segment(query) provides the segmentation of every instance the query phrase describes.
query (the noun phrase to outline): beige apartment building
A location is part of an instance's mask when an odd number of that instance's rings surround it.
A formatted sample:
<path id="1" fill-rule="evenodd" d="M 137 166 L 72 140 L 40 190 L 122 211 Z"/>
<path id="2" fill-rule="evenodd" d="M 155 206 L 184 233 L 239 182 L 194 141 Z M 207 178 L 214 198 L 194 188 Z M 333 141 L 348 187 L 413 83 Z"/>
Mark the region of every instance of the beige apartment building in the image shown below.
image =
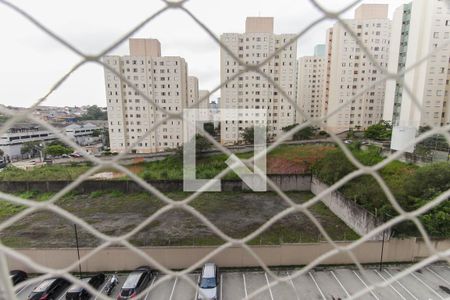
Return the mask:
<path id="1" fill-rule="evenodd" d="M 392 122 L 394 126 L 408 127 L 416 129 L 420 126 L 430 125 L 435 126 L 443 126 L 450 123 L 450 97 L 449 93 L 450 87 L 450 47 L 447 45 L 418 66 L 405 74 L 399 81 L 388 81 L 386 88 L 386 101 L 384 111 L 384 119 Z M 408 69 L 421 59 L 429 54 L 438 47 L 450 42 L 450 2 L 443 0 L 415 0 L 398 8 L 394 14 L 389 64 L 389 72 L 394 73 L 401 72 Z M 404 90 L 404 86 L 408 87 L 416 97 L 424 111 L 415 105 L 411 96 Z"/>
<path id="2" fill-rule="evenodd" d="M 259 117 L 263 117 L 268 129 L 268 134 L 275 138 L 282 133 L 282 128 L 295 123 L 295 109 L 287 100 L 267 79 L 254 71 L 242 74 L 221 88 L 220 109 L 256 109 L 261 111 Z M 294 34 L 274 34 L 274 19 L 270 17 L 247 17 L 246 22 L 246 28 L 245 33 L 225 33 L 221 35 L 221 41 L 239 58 L 247 64 L 255 65 L 266 59 L 274 52 L 279 49 L 293 38 Z M 288 96 L 295 100 L 297 69 L 297 45 L 296 41 L 280 52 L 261 68 L 264 73 L 271 78 L 285 91 Z M 258 121 L 244 120 L 222 120 L 221 127 L 221 143 L 226 144 L 233 144 L 242 141 L 241 133 L 244 128 L 259 125 Z M 222 48 L 221 51 L 221 82 L 224 82 L 245 68 Z"/>
<path id="3" fill-rule="evenodd" d="M 108 120 L 111 151 L 116 152 L 125 152 L 127 147 L 132 146 L 142 135 L 149 134 L 132 148 L 131 152 L 144 153 L 156 152 L 174 148 L 182 144 L 182 120 L 170 120 L 163 123 L 154 130 L 148 133 L 154 125 L 168 115 L 150 103 L 129 85 L 112 72 L 105 68 L 105 80 Z M 104 57 L 103 61 L 109 66 L 124 77 L 154 102 L 169 112 L 181 112 L 188 102 L 188 69 L 187 64 L 183 58 L 174 56 L 161 56 L 161 46 L 159 41 L 155 39 L 129 39 L 130 54 L 122 57 L 113 55 Z"/>
<path id="4" fill-rule="evenodd" d="M 315 47 L 315 52 L 313 56 L 306 56 L 299 58 L 298 63 L 297 104 L 302 110 L 305 116 L 297 112 L 296 121 L 298 123 L 302 123 L 310 119 L 322 117 L 323 102 L 325 86 L 325 74 L 326 60 L 324 50 L 324 45 L 319 45 Z"/>
<path id="5" fill-rule="evenodd" d="M 356 41 L 342 25 L 336 23 L 327 33 L 325 88 L 324 95 L 324 112 L 328 117 L 324 126 L 329 130 L 336 133 L 344 132 L 350 129 L 361 130 L 379 122 L 382 118 L 385 93 L 385 83 L 380 83 L 355 99 L 348 105 L 340 109 L 338 113 L 331 115 L 332 112 L 339 108 L 346 102 L 367 87 L 384 76 L 370 60 Z M 356 9 L 354 19 L 343 20 L 352 30 L 372 54 L 379 66 L 386 68 L 388 63 L 391 26 L 391 22 L 388 18 L 388 5 L 382 4 L 363 4 Z"/>

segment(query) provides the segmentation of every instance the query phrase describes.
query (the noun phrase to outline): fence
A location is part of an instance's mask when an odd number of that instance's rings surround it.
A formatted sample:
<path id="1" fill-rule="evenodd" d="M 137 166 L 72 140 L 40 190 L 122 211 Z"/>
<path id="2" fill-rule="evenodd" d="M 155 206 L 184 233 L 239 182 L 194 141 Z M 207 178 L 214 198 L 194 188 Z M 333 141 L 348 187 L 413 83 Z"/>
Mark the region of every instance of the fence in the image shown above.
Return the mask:
<path id="1" fill-rule="evenodd" d="M 143 293 L 163 282 L 175 277 L 181 277 L 194 286 L 196 285 L 186 274 L 198 268 L 204 263 L 223 253 L 239 257 L 239 253 L 231 254 L 233 250 L 250 256 L 255 260 L 254 264 L 262 267 L 274 280 L 267 286 L 263 286 L 246 296 L 250 298 L 257 298 L 260 293 L 272 286 L 287 279 L 271 271 L 269 265 L 282 263 L 282 248 L 274 248 L 272 253 L 278 260 L 265 256 L 264 251 L 249 247 L 246 242 L 291 212 L 300 211 L 306 213 L 320 230 L 327 241 L 322 252 L 315 248 L 304 248 L 307 254 L 317 250 L 319 254 L 315 260 L 305 260 L 306 265 L 290 276 L 296 277 L 321 264 L 326 263 L 333 256 L 349 257 L 346 262 L 353 263 L 360 268 L 364 258 L 358 254 L 364 252 L 365 242 L 385 230 L 405 220 L 410 220 L 419 228 L 424 241 L 421 245 L 419 253 L 424 260 L 409 268 L 410 272 L 436 260 L 444 259 L 449 261 L 450 249 L 447 243 L 436 245 L 431 240 L 417 217 L 447 200 L 450 195 L 449 189 L 433 200 L 411 212 L 404 212 L 377 171 L 402 155 L 405 151 L 399 151 L 374 166 L 368 167 L 361 165 L 345 146 L 341 139 L 332 132 L 328 132 L 330 136 L 344 152 L 357 169 L 311 199 L 304 204 L 296 204 L 269 179 L 267 184 L 288 203 L 289 207 L 276 215 L 247 237 L 237 240 L 224 233 L 189 204 L 200 192 L 190 195 L 183 201 L 173 201 L 152 185 L 144 181 L 116 162 L 125 154 L 119 155 L 108 161 L 90 156 L 76 144 L 65 137 L 54 127 L 47 122 L 33 116 L 32 112 L 41 104 L 76 71 L 86 64 L 92 62 L 108 69 L 125 82 L 129 83 L 123 75 L 116 72 L 103 63 L 101 58 L 110 53 L 145 25 L 168 11 L 175 10 L 184 13 L 196 23 L 225 51 L 243 68 L 234 76 L 219 85 L 211 94 L 246 72 L 255 72 L 267 80 L 306 121 L 294 127 L 269 146 L 267 151 L 271 150 L 300 130 L 312 125 L 320 126 L 326 119 L 345 109 L 358 97 L 387 80 L 401 80 L 403 75 L 416 68 L 433 55 L 448 46 L 448 42 L 441 44 L 416 62 L 396 74 L 392 74 L 379 65 L 375 57 L 341 17 L 346 12 L 361 1 L 354 1 L 338 11 L 332 11 L 321 5 L 315 0 L 308 0 L 321 13 L 321 17 L 302 29 L 291 39 L 281 46 L 273 53 L 255 65 L 247 64 L 226 47 L 210 29 L 192 12 L 185 5 L 189 0 L 173 1 L 163 0 L 163 7 L 151 14 L 126 34 L 96 55 L 85 53 L 47 27 L 24 10 L 11 2 L 0 0 L 1 9 L 11 10 L 54 40 L 61 46 L 79 56 L 82 60 L 74 66 L 50 88 L 50 91 L 38 99 L 33 106 L 22 112 L 12 111 L 5 107 L 0 107 L 0 113 L 11 116 L 0 129 L 0 135 L 17 122 L 25 118 L 43 126 L 94 163 L 94 167 L 62 189 L 48 201 L 40 203 L 32 200 L 26 200 L 2 191 L 0 195 L 3 201 L 26 206 L 29 208 L 0 223 L 0 230 L 38 210 L 48 210 L 82 227 L 101 240 L 102 244 L 83 256 L 80 263 L 85 263 L 101 253 L 112 244 L 119 244 L 127 249 L 129 257 L 152 265 L 168 276 L 163 277 Z M 57 206 L 56 201 L 73 189 L 102 167 L 113 168 L 126 174 L 141 186 L 161 199 L 166 205 L 163 212 L 174 208 L 181 208 L 192 214 L 226 242 L 222 245 L 191 258 L 180 272 L 171 270 L 171 262 L 164 259 L 164 254 L 158 254 L 151 251 L 145 252 L 129 243 L 128 239 L 137 229 L 119 237 L 105 235 L 83 220 Z M 296 101 L 283 90 L 272 77 L 268 76 L 261 68 L 282 51 L 303 36 L 313 27 L 324 20 L 333 20 L 338 22 L 349 34 L 360 48 L 361 55 L 366 55 L 382 75 L 379 80 L 373 81 L 355 92 L 339 106 L 325 116 L 318 118 L 308 118 Z M 371 175 L 378 180 L 385 194 L 400 215 L 378 226 L 358 240 L 343 246 L 330 239 L 318 220 L 309 213 L 308 208 L 328 193 L 336 190 L 348 181 L 363 174 Z M 22 266 L 45 274 L 30 281 L 34 282 L 53 276 L 61 276 L 85 288 L 100 299 L 109 299 L 69 273 L 78 262 L 64 268 L 60 265 L 48 268 L 43 261 L 31 260 L 20 251 L 0 244 L 0 263 L 7 257 L 21 262 Z M 132 84 L 128 84 L 143 98 L 166 114 L 166 118 L 152 125 L 144 135 L 127 148 L 132 148 L 155 130 L 162 123 L 172 119 L 182 119 L 182 113 L 167 111 Z M 15 299 L 7 274 L 7 270 L 3 262 L 0 266 L 0 298 Z M 430 131 L 422 134 L 410 143 L 415 144 L 435 134 L 441 134 L 450 142 L 449 129 L 450 125 L 439 127 L 431 127 Z M 422 106 L 409 87 L 405 85 L 403 90 L 413 98 L 413 105 L 422 110 Z M 223 152 L 229 155 L 229 151 L 206 134 L 207 139 Z M 385 285 L 392 283 L 407 273 L 403 272 L 385 281 Z M 375 286 L 371 285 L 358 292 L 358 297 L 371 291 Z M 143 226 L 154 220 L 160 212 L 159 211 L 143 222 Z M 182 256 L 189 256 L 188 248 L 183 248 Z M 218 178 L 223 177 L 230 169 L 219 174 Z M 392 249 L 407 250 L 411 248 L 405 247 Z M 8 24 L 8 28 L 14 29 L 14 24 Z M 408 256 L 409 260 L 414 260 L 414 256 Z M 207 100 L 206 96 L 198 102 Z M 190 107 L 198 107 L 196 103 Z"/>

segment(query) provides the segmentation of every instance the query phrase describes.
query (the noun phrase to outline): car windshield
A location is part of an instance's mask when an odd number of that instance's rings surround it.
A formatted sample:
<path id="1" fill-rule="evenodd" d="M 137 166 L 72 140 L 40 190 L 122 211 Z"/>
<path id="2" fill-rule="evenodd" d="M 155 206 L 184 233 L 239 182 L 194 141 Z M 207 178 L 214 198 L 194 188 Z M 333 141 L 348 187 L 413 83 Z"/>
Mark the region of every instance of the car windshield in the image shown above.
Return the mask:
<path id="1" fill-rule="evenodd" d="M 84 289 L 81 286 L 77 285 L 72 285 L 68 291 L 68 293 L 76 293 L 81 291 Z M 82 281 L 88 283 L 89 283 L 90 278 L 83 278 Z"/>
<path id="2" fill-rule="evenodd" d="M 201 282 L 200 283 L 200 288 L 207 289 L 215 288 L 216 287 L 216 283 L 215 278 L 202 278 Z"/>
<path id="3" fill-rule="evenodd" d="M 123 286 L 124 289 L 127 289 L 136 287 L 139 280 L 142 275 L 142 272 L 132 272 L 128 277 Z"/>
<path id="4" fill-rule="evenodd" d="M 33 292 L 42 292 L 46 290 L 55 280 L 53 279 L 47 279 L 49 280 L 44 280 L 46 281 L 41 282 L 41 284 L 34 289 Z"/>
<path id="5" fill-rule="evenodd" d="M 121 296 L 127 297 L 132 295 L 134 291 L 134 289 L 122 289 Z"/>

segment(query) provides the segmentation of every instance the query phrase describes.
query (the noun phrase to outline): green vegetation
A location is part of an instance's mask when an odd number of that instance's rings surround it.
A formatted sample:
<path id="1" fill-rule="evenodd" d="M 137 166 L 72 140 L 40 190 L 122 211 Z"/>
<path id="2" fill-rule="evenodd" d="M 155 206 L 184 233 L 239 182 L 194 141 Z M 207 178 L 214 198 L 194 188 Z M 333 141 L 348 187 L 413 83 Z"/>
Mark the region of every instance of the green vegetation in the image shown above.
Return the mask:
<path id="1" fill-rule="evenodd" d="M 306 140 L 310 139 L 314 136 L 316 132 L 315 128 L 308 126 L 296 132 L 293 136 L 293 140 Z M 287 132 L 291 130 L 295 127 L 298 126 L 298 123 L 294 124 L 286 127 L 284 127 L 281 129 L 285 132 Z"/>
<path id="2" fill-rule="evenodd" d="M 42 150 L 42 147 L 39 145 L 40 143 L 36 141 L 30 141 L 22 144 L 22 146 L 20 150 L 21 152 L 21 154 L 33 154 Z"/>
<path id="3" fill-rule="evenodd" d="M 81 218 L 103 233 L 115 236 L 127 233 L 165 205 L 162 201 L 149 193 L 137 193 L 125 194 L 114 191 L 102 191 L 89 194 L 70 194 L 57 201 L 57 205 Z M 289 206 L 275 193 L 228 192 L 202 194 L 194 200 L 190 204 L 222 231 L 233 238 L 243 238 L 259 228 L 272 217 Z M 174 209 L 165 213 L 130 238 L 130 242 L 138 246 L 163 245 L 217 245 L 225 242 L 193 215 L 182 209 Z M 21 247 L 74 247 L 73 223 L 50 212 L 40 211 L 30 215 L 0 233 L 0 241 L 8 246 Z M 250 242 L 250 244 L 272 244 L 322 241 L 324 238 L 316 227 L 307 216 L 300 212 L 296 212 L 282 218 Z M 308 209 L 319 221 L 334 240 L 353 240 L 359 237 L 322 204 L 318 203 Z M 98 240 L 79 227 L 79 240 L 82 247 L 90 247 L 100 244 Z M 0 221 L 19 212 L 24 207 L 9 207 L 5 201 L 0 201 L 0 208 L 8 207 L 9 211 L 3 210 Z M 303 203 L 313 196 L 310 192 L 297 193 L 287 193 L 291 199 L 297 203 Z M 41 201 L 47 200 L 53 194 L 43 194 L 29 193 L 23 196 Z M 191 193 L 173 192 L 166 195 L 172 199 L 183 200 Z"/>
<path id="4" fill-rule="evenodd" d="M 64 154 L 69 154 L 73 152 L 73 151 L 70 147 L 66 147 L 62 145 L 56 144 L 54 145 L 50 145 L 45 148 L 45 152 L 47 155 L 56 156 L 60 156 Z"/>
<path id="5" fill-rule="evenodd" d="M 78 176 L 82 174 L 91 168 L 88 164 L 80 164 L 78 165 L 65 166 L 63 165 L 53 165 L 37 166 L 31 169 L 25 170 L 11 166 L 9 166 L 3 170 L 0 174 L 0 181 L 34 181 L 57 180 L 75 180 Z"/>
<path id="6" fill-rule="evenodd" d="M 267 172 L 270 174 L 289 174 L 310 173 L 309 167 L 317 160 L 323 157 L 326 153 L 335 147 L 331 145 L 320 145 L 310 144 L 308 145 L 281 145 L 270 152 L 267 156 Z M 4 169 L 0 174 L 0 180 L 7 181 L 28 181 L 63 180 L 74 180 L 80 175 L 84 173 L 90 168 L 90 164 L 82 163 L 75 163 L 70 165 L 50 165 L 38 166 L 25 170 L 10 166 Z M 132 171 L 147 180 L 174 180 L 183 178 L 183 159 L 179 148 L 178 154 L 167 157 L 159 161 L 148 162 L 127 166 Z M 229 156 L 222 154 L 206 154 L 199 152 L 196 159 L 197 171 L 197 178 L 204 179 L 212 178 L 224 170 L 228 166 L 225 162 Z M 203 137 L 197 139 L 197 148 L 201 150 L 207 150 L 211 147 L 208 141 Z M 244 153 L 237 153 L 236 156 L 242 159 L 247 159 L 253 157 L 253 152 L 246 152 Z M 223 178 L 228 179 L 238 179 L 234 172 L 230 172 Z M 114 178 L 121 179 L 125 179 L 125 175 L 119 174 Z M 103 170 L 99 172 L 111 171 L 116 172 L 113 170 Z"/>
<path id="7" fill-rule="evenodd" d="M 419 167 L 410 164 L 394 161 L 379 171 L 379 173 L 390 189 L 401 207 L 407 211 L 412 211 L 422 206 L 450 188 L 450 162 L 440 163 Z M 398 214 L 389 201 L 378 183 L 372 176 L 365 175 L 354 179 L 344 185 L 340 190 L 347 198 L 353 200 L 381 218 L 391 218 Z M 327 184 L 332 184 L 356 169 L 346 157 L 342 151 L 337 149 L 328 153 L 312 167 L 313 174 Z M 419 218 L 431 236 L 440 237 L 450 237 L 450 201 L 445 201 Z M 382 161 L 383 157 L 379 153 L 376 148 L 370 148 L 366 151 L 360 150 L 356 145 L 351 148 L 353 154 L 362 164 L 370 166 Z M 398 235 L 419 235 L 416 227 L 410 222 L 404 222 L 393 228 Z"/>
<path id="8" fill-rule="evenodd" d="M 80 120 L 107 120 L 107 113 L 108 112 L 104 111 L 96 105 L 93 105 L 87 108 L 87 112 L 80 117 Z"/>
<path id="9" fill-rule="evenodd" d="M 380 121 L 379 123 L 368 127 L 365 131 L 364 133 L 364 137 L 369 139 L 380 140 L 390 140 L 392 133 L 392 124 L 386 121 Z"/>

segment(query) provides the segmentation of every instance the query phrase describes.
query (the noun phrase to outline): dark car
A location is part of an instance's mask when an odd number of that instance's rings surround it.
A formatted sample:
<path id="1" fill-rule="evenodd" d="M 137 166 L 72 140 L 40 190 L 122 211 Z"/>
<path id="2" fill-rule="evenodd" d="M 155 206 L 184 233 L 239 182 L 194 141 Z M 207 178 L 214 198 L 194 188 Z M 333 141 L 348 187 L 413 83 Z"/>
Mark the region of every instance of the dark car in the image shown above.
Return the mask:
<path id="1" fill-rule="evenodd" d="M 70 287 L 66 294 L 66 300 L 85 300 L 90 299 L 91 296 L 87 290 L 82 287 L 75 284 Z M 90 285 L 95 289 L 98 289 L 105 281 L 105 275 L 101 273 L 100 273 L 88 278 L 83 278 L 82 281 L 85 282 Z"/>
<path id="2" fill-rule="evenodd" d="M 120 300 L 130 299 L 136 297 L 140 292 L 146 288 L 149 283 L 154 277 L 156 274 L 151 268 L 146 266 L 143 266 L 138 268 L 128 275 L 127 279 L 122 287 L 117 299 Z"/>
<path id="3" fill-rule="evenodd" d="M 28 300 L 53 300 L 57 298 L 70 284 L 70 282 L 63 278 L 51 278 L 43 281 L 36 287 L 35 287 L 31 293 L 28 297 Z"/>
<path id="4" fill-rule="evenodd" d="M 13 270 L 11 271 L 10 272 L 10 278 L 14 286 L 21 282 L 26 280 L 28 277 L 26 272 L 19 270 Z"/>

